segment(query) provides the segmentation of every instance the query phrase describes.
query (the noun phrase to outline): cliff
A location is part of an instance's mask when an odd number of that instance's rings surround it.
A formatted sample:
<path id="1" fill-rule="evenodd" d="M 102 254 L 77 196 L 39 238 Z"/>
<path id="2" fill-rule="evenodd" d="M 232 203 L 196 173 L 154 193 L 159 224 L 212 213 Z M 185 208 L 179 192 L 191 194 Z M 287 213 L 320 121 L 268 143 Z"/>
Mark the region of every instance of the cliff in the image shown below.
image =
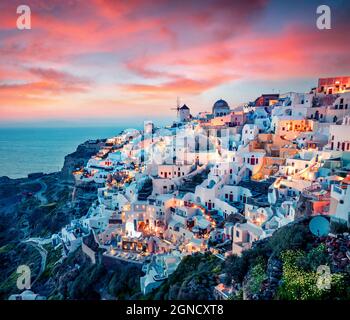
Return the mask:
<path id="1" fill-rule="evenodd" d="M 32 267 L 37 263 L 36 250 L 29 254 L 28 245 L 21 245 L 22 241 L 31 237 L 49 237 L 53 234 L 58 232 L 73 219 L 85 215 L 92 202 L 96 199 L 96 191 L 76 192 L 73 200 L 74 181 L 72 171 L 76 168 L 86 164 L 90 157 L 98 152 L 103 143 L 103 140 L 88 141 L 78 146 L 76 151 L 66 156 L 62 171 L 49 174 L 40 174 L 30 175 L 26 178 L 16 179 L 11 179 L 7 177 L 0 177 L 0 266 L 0 299 L 6 299 L 11 294 L 16 292 L 16 287 L 12 280 L 16 278 L 16 269 L 19 261 L 23 261 Z M 51 265 L 45 272 L 45 281 L 54 282 L 51 278 Z M 60 256 L 60 251 L 52 258 L 52 265 L 57 262 Z M 47 294 L 49 285 L 44 285 L 43 295 Z M 56 250 L 49 249 L 50 253 Z M 56 284 L 52 283 L 54 289 Z"/>
<path id="2" fill-rule="evenodd" d="M 61 178 L 66 181 L 70 182 L 74 182 L 74 178 L 72 172 L 78 168 L 85 166 L 91 156 L 95 155 L 100 149 L 104 145 L 105 139 L 100 139 L 98 140 L 90 140 L 83 143 L 78 146 L 75 152 L 68 154 L 65 158 L 63 167 L 61 171 Z"/>

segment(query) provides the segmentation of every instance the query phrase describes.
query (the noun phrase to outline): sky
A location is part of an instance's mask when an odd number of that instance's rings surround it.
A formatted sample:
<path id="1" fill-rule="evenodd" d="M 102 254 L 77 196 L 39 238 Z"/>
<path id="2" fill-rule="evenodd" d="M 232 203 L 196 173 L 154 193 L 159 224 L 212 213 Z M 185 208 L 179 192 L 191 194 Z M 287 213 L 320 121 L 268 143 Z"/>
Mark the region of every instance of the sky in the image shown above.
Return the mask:
<path id="1" fill-rule="evenodd" d="M 177 97 L 189 106 L 193 114 L 210 109 L 217 99 L 225 99 L 231 107 L 253 100 L 262 93 L 298 91 L 305 92 L 316 86 L 318 77 L 350 75 L 350 2 L 346 0 L 332 1 L 293 1 L 253 0 L 245 1 L 223 0 L 124 0 L 19 0 L 0 0 L 0 125 L 38 124 L 110 125 L 114 123 L 130 123 L 143 120 L 174 119 Z M 322 4 L 330 5 L 331 11 L 331 30 L 319 30 L 316 26 L 316 7 Z M 18 16 L 15 9 L 23 3 L 31 8 L 31 30 L 17 30 L 16 23 Z"/>

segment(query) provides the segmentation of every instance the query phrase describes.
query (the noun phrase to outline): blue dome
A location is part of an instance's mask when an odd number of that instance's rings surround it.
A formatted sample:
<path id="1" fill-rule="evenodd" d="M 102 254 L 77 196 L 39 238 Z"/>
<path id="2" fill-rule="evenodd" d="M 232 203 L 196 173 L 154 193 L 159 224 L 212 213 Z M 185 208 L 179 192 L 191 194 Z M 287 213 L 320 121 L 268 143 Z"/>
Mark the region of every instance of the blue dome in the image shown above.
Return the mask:
<path id="1" fill-rule="evenodd" d="M 217 109 L 215 108 L 225 109 L 229 109 L 229 107 L 228 103 L 224 100 L 220 99 L 221 100 L 216 101 L 214 105 L 213 106 L 213 110 Z"/>
<path id="2" fill-rule="evenodd" d="M 327 218 L 326 218 L 322 216 L 315 216 L 317 217 L 313 217 L 309 223 L 309 228 L 312 233 L 316 236 L 327 236 L 330 231 L 330 224 Z"/>

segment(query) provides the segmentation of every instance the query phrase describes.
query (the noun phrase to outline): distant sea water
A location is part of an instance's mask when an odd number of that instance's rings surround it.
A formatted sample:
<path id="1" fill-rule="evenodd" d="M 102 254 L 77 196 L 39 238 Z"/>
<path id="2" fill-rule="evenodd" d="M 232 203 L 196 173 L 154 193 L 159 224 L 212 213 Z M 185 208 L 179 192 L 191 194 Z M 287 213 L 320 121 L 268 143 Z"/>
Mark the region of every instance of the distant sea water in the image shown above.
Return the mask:
<path id="1" fill-rule="evenodd" d="M 61 170 L 64 162 L 64 157 L 68 154 L 74 152 L 79 144 L 90 139 L 107 138 L 118 134 L 129 126 L 124 127 L 103 127 L 47 128 L 0 128 L 0 176 L 7 176 L 11 178 L 18 178 L 27 177 L 28 173 L 40 172 L 49 173 Z"/>

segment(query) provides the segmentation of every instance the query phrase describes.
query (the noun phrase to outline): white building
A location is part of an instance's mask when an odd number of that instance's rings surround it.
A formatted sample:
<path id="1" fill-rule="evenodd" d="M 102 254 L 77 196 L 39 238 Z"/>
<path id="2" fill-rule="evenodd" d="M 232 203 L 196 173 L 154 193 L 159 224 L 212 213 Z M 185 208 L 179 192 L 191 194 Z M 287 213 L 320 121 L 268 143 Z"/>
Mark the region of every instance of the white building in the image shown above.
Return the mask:
<path id="1" fill-rule="evenodd" d="M 331 195 L 330 210 L 329 210 L 332 220 L 340 223 L 345 224 L 349 227 L 350 225 L 350 191 L 349 187 L 350 179 L 348 175 L 340 184 L 333 184 L 331 188 Z"/>
<path id="2" fill-rule="evenodd" d="M 140 278 L 140 282 L 141 292 L 145 295 L 151 292 L 162 284 L 164 280 L 165 280 L 174 272 L 181 261 L 182 256 L 178 251 L 174 251 L 170 254 L 166 254 L 153 256 L 152 260 L 149 264 L 144 266 L 143 270 L 145 270 L 146 275 Z"/>
<path id="3" fill-rule="evenodd" d="M 251 248 L 254 241 L 258 240 L 263 236 L 264 232 L 261 228 L 249 222 L 241 224 L 237 223 L 234 227 L 233 232 L 233 236 L 232 253 L 237 255 L 241 255 L 243 251 Z"/>
<path id="4" fill-rule="evenodd" d="M 342 125 L 330 125 L 330 142 L 329 140 L 331 150 L 345 151 L 349 151 L 350 149 L 350 116 L 346 116 L 343 120 Z"/>
<path id="5" fill-rule="evenodd" d="M 243 126 L 242 133 L 242 141 L 244 145 L 251 141 L 256 140 L 257 136 L 259 132 L 259 128 L 257 125 L 253 124 L 246 124 Z"/>
<path id="6" fill-rule="evenodd" d="M 36 294 L 30 290 L 26 290 L 19 294 L 14 294 L 9 297 L 9 300 L 46 300 L 46 297 L 42 296 L 41 296 L 38 294 Z"/>
<path id="7" fill-rule="evenodd" d="M 158 176 L 161 178 L 169 179 L 176 178 L 184 177 L 192 171 L 193 167 L 192 165 L 169 165 L 165 164 L 167 165 L 159 165 L 158 168 Z"/>

